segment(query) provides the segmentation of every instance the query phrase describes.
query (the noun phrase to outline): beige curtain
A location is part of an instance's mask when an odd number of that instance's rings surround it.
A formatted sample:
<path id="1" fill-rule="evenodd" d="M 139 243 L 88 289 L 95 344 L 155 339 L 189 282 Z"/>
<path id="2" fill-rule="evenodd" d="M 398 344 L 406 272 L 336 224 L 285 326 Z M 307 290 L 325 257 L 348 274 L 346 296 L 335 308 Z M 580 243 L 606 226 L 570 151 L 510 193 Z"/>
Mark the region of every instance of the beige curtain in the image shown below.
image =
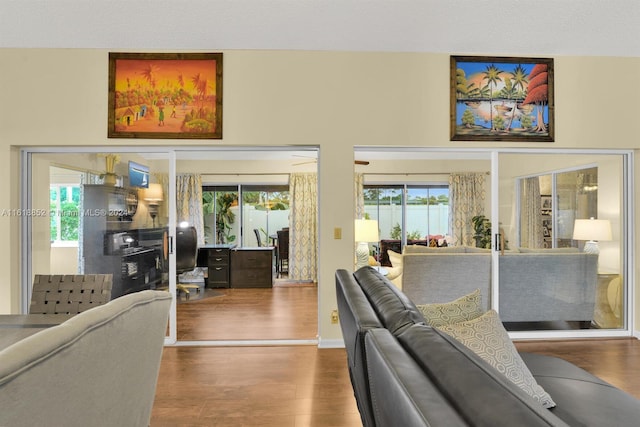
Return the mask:
<path id="1" fill-rule="evenodd" d="M 355 173 L 354 187 L 355 201 L 356 199 L 355 208 L 355 219 L 360 219 L 364 218 L 365 211 L 364 210 L 364 173 Z"/>
<path id="2" fill-rule="evenodd" d="M 538 177 L 531 177 L 523 180 L 522 190 L 520 196 L 520 246 L 530 248 L 541 248 L 544 246 L 542 225 L 540 185 Z"/>
<path id="3" fill-rule="evenodd" d="M 449 177 L 450 203 L 450 217 L 453 241 L 453 245 L 475 246 L 474 231 L 473 229 L 472 218 L 477 215 L 483 215 L 486 195 L 485 188 L 485 173 L 452 173 Z"/>
<path id="4" fill-rule="evenodd" d="M 317 233 L 318 210 L 317 205 L 317 173 L 291 173 L 290 178 L 290 234 L 289 263 L 289 279 L 303 281 L 310 281 L 317 282 L 317 256 L 318 252 Z"/>
<path id="5" fill-rule="evenodd" d="M 187 221 L 190 226 L 195 226 L 198 238 L 198 244 L 204 244 L 204 226 L 203 219 L 202 186 L 202 177 L 198 174 L 180 174 L 176 176 L 176 188 L 177 222 L 178 226 L 182 221 Z"/>

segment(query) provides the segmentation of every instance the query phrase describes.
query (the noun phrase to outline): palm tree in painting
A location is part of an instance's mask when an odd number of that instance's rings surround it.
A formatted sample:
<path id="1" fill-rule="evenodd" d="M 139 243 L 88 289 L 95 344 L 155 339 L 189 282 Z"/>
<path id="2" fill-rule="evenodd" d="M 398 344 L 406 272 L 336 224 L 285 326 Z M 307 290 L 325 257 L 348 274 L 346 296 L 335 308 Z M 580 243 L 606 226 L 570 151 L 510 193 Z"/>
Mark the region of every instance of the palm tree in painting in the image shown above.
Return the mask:
<path id="1" fill-rule="evenodd" d="M 204 78 L 200 72 L 191 78 L 191 80 L 197 93 L 201 100 L 201 108 L 204 107 L 205 100 L 208 90 L 208 81 L 205 77 Z"/>
<path id="2" fill-rule="evenodd" d="M 487 66 L 485 71 L 482 73 L 484 74 L 483 81 L 486 80 L 488 85 L 490 89 L 498 83 L 502 81 L 500 75 L 503 71 L 498 68 L 493 64 Z M 492 102 L 493 96 L 493 90 L 490 90 L 489 94 L 490 106 L 490 112 L 491 130 L 495 130 L 493 123 L 493 106 Z"/>
<path id="3" fill-rule="evenodd" d="M 512 72 L 512 76 L 509 80 L 509 86 L 511 87 L 511 91 L 510 95 L 517 95 L 518 88 L 522 92 L 523 92 L 528 81 L 526 71 L 522 65 L 518 64 Z M 515 116 L 516 108 L 512 108 L 511 115 L 509 122 L 506 127 L 506 131 L 510 130 L 513 120 Z"/>
<path id="4" fill-rule="evenodd" d="M 156 82 L 157 78 L 156 75 L 158 70 L 159 72 L 159 68 L 151 63 L 149 63 L 141 72 L 141 74 L 146 81 L 154 88 L 156 87 Z"/>
<path id="5" fill-rule="evenodd" d="M 534 104 L 537 111 L 536 126 L 533 130 L 536 132 L 547 132 L 547 127 L 544 122 L 543 111 L 544 113 L 544 107 L 548 102 L 548 68 L 546 64 L 536 64 L 532 69 L 529 75 L 528 93 L 522 105 Z"/>

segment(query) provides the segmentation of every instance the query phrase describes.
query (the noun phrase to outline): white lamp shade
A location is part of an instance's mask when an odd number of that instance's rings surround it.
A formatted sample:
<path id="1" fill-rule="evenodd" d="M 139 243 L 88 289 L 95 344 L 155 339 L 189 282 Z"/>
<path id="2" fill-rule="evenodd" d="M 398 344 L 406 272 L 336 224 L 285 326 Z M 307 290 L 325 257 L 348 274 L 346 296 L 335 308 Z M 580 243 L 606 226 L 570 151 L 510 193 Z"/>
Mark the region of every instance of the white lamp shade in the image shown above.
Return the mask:
<path id="1" fill-rule="evenodd" d="M 612 240 L 612 236 L 611 225 L 609 220 L 590 218 L 592 219 L 579 219 L 575 220 L 574 226 L 573 239 L 576 240 L 599 241 L 607 241 Z"/>
<path id="2" fill-rule="evenodd" d="M 144 190 L 143 199 L 148 202 L 159 202 L 163 200 L 163 192 L 162 185 L 157 183 L 150 183 L 148 188 Z"/>
<path id="3" fill-rule="evenodd" d="M 377 242 L 379 239 L 378 224 L 378 220 L 356 219 L 355 222 L 355 242 Z"/>

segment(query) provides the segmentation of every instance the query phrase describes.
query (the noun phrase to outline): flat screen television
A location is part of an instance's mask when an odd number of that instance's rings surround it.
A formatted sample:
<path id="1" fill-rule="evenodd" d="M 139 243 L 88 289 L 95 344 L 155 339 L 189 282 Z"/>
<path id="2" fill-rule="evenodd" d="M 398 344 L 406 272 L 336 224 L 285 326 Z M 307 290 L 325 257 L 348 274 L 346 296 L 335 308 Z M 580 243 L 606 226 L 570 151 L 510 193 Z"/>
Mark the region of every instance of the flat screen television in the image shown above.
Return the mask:
<path id="1" fill-rule="evenodd" d="M 131 187 L 148 188 L 149 182 L 149 167 L 129 160 L 128 166 L 129 184 Z"/>

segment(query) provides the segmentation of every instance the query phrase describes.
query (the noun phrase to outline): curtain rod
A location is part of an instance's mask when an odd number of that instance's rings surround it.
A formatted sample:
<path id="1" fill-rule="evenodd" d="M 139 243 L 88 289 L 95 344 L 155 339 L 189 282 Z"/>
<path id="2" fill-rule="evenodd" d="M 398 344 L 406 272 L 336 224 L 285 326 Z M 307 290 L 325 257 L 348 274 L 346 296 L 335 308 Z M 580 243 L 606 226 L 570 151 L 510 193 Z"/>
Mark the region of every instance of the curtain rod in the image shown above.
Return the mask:
<path id="1" fill-rule="evenodd" d="M 388 173 L 380 172 L 382 173 L 370 172 L 365 172 L 364 175 L 389 175 L 387 176 L 394 175 L 401 176 L 422 175 L 448 175 L 452 173 L 453 172 L 429 172 L 407 173 Z M 490 172 L 483 172 L 487 175 L 490 175 Z"/>
<path id="2" fill-rule="evenodd" d="M 205 176 L 258 176 L 288 176 L 291 174 L 289 173 L 203 173 L 200 175 Z"/>

